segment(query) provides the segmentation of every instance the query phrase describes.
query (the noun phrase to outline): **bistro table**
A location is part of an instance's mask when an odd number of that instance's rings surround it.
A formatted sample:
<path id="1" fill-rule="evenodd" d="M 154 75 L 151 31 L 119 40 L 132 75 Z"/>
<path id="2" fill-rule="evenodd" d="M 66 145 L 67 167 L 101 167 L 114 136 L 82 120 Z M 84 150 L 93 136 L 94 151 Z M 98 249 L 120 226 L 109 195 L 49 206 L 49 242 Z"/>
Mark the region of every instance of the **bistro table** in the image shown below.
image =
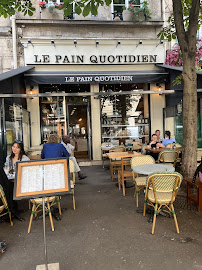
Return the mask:
<path id="1" fill-rule="evenodd" d="M 133 157 L 135 155 L 140 155 L 142 154 L 134 151 L 132 152 L 114 152 L 106 153 L 106 155 L 107 155 L 109 159 L 120 159 L 124 157 Z"/>
<path id="2" fill-rule="evenodd" d="M 175 170 L 175 168 L 173 166 L 164 164 L 146 164 L 142 165 L 134 166 L 133 169 L 134 172 L 139 174 L 148 175 L 152 173 L 161 172 L 174 172 Z"/>

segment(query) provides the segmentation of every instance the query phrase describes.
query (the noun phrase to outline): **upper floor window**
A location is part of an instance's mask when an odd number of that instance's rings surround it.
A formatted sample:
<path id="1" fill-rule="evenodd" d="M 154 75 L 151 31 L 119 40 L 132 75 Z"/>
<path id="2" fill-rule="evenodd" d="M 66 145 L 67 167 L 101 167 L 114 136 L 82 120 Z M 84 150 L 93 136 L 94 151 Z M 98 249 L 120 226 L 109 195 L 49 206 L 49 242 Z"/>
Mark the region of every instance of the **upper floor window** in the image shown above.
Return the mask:
<path id="1" fill-rule="evenodd" d="M 128 8 L 130 4 L 131 5 L 136 6 L 140 6 L 140 5 L 143 0 L 112 0 L 111 6 L 112 10 L 112 16 L 113 14 L 112 18 L 116 17 L 116 16 L 120 17 L 121 21 L 122 19 L 122 13 L 124 9 L 124 8 Z"/>

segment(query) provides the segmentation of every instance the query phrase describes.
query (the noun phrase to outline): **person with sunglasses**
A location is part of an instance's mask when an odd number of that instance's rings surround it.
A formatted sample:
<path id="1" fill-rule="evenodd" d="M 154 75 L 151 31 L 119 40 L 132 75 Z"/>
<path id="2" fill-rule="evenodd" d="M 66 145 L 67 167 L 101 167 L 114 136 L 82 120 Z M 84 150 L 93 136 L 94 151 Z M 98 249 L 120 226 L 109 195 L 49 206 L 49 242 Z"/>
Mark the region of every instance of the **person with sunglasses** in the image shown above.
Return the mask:
<path id="1" fill-rule="evenodd" d="M 17 213 L 18 208 L 17 206 L 17 202 L 13 200 L 13 195 L 14 183 L 16 168 L 16 163 L 19 161 L 26 161 L 30 160 L 27 156 L 24 150 L 24 146 L 22 141 L 16 139 L 12 145 L 12 149 L 11 154 L 7 156 L 6 161 L 4 165 L 4 170 L 6 174 L 9 181 L 9 201 L 12 201 L 11 209 L 10 209 L 14 217 L 21 221 L 24 220 L 18 216 Z"/>

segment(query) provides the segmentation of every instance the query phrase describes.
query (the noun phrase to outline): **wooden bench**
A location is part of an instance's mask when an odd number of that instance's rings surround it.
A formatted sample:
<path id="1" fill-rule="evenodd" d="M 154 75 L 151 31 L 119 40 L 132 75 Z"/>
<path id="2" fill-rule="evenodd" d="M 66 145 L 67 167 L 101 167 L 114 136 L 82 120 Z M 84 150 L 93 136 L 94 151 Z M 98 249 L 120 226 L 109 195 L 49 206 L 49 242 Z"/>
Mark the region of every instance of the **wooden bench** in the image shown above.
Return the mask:
<path id="1" fill-rule="evenodd" d="M 187 184 L 187 203 L 190 204 L 192 200 L 197 206 L 198 208 L 199 213 L 200 212 L 202 212 L 202 184 L 199 179 L 200 178 L 196 178 L 196 179 L 195 183 L 192 183 L 192 178 L 183 178 L 183 182 L 184 180 Z M 197 194 L 192 194 L 191 189 L 192 185 L 193 186 L 197 188 Z"/>

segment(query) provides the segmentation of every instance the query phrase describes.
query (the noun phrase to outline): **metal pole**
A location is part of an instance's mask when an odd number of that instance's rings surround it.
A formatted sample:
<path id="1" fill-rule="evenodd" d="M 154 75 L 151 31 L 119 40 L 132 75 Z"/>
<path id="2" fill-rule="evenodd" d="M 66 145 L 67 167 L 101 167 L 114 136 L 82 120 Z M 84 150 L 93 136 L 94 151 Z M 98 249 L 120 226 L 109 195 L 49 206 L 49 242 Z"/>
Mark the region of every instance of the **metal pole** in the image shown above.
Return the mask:
<path id="1" fill-rule="evenodd" d="M 48 266 L 47 251 L 46 239 L 45 226 L 45 199 L 43 196 L 42 200 L 43 204 L 43 224 L 44 238 L 44 246 L 45 260 L 45 269 L 48 270 Z"/>

